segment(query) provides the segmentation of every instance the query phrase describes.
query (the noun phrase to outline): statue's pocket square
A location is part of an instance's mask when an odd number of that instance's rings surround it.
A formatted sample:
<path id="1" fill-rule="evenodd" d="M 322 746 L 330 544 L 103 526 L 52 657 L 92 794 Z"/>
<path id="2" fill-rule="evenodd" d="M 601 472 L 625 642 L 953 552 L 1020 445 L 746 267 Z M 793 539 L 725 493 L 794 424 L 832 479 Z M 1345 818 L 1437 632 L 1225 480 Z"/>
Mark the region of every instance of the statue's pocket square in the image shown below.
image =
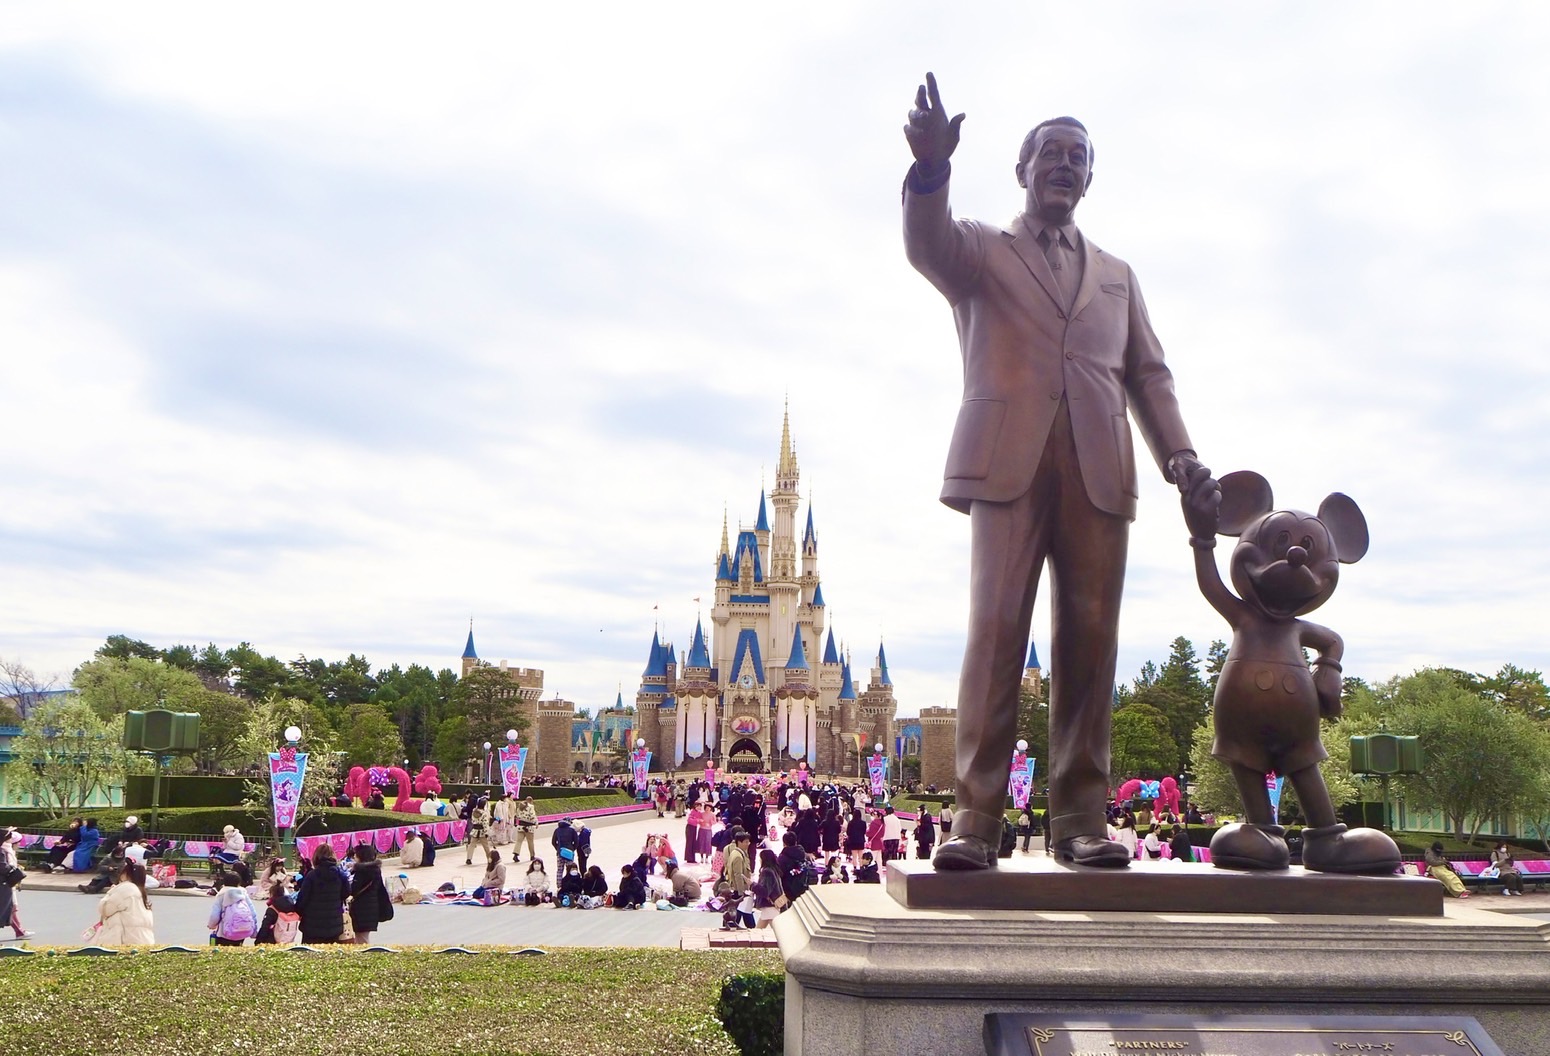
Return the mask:
<path id="1" fill-rule="evenodd" d="M 1120 282 L 1101 283 L 1101 288 L 1104 292 L 1121 297 L 1128 298 L 1128 287 L 1126 283 Z"/>

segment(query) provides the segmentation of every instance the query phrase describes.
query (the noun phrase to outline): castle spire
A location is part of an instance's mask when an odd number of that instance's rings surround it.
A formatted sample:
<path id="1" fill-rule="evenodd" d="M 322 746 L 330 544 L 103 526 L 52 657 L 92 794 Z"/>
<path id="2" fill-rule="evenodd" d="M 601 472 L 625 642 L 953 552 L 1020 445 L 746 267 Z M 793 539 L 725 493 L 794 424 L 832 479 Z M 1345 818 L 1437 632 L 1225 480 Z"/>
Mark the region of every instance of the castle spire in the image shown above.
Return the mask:
<path id="1" fill-rule="evenodd" d="M 470 617 L 469 626 L 469 630 L 465 647 L 462 655 L 462 659 L 467 660 L 477 660 L 478 658 L 475 648 L 472 630 L 473 621 Z"/>
<path id="2" fill-rule="evenodd" d="M 790 436 L 789 417 L 789 397 L 785 401 L 780 452 L 777 468 L 777 481 L 788 478 L 795 479 L 798 475 L 798 469 L 797 462 Z"/>
<path id="3" fill-rule="evenodd" d="M 718 556 L 724 556 L 730 554 L 729 545 L 728 524 L 727 509 L 724 502 L 723 521 L 720 548 Z"/>

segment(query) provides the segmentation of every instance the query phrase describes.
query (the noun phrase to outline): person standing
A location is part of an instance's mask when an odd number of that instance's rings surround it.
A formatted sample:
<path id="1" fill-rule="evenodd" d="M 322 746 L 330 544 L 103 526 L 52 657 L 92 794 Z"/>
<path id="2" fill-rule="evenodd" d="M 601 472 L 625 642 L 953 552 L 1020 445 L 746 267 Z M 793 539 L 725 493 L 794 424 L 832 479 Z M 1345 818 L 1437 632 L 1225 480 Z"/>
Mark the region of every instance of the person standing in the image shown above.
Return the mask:
<path id="1" fill-rule="evenodd" d="M 944 840 L 951 835 L 954 815 L 951 803 L 944 803 L 939 813 L 940 830 Z"/>
<path id="2" fill-rule="evenodd" d="M 918 858 L 927 860 L 931 858 L 936 840 L 936 827 L 928 806 L 923 804 L 918 815 L 914 835 Z"/>
<path id="3" fill-rule="evenodd" d="M 374 846 L 363 843 L 359 848 L 351 878 L 348 911 L 350 915 L 355 945 L 369 945 L 382 922 L 392 919 L 394 914 L 391 899 L 382 876 L 381 864 Z"/>
<path id="4" fill-rule="evenodd" d="M 223 885 L 212 906 L 207 923 L 216 946 L 242 946 L 249 938 L 256 938 L 260 928 L 261 917 L 246 888 L 241 885 L 239 877 L 233 872 L 223 874 Z"/>
<path id="5" fill-rule="evenodd" d="M 476 846 L 481 846 L 488 862 L 492 852 L 490 836 L 491 812 L 487 801 L 482 797 L 473 803 L 468 812 L 468 826 L 465 839 L 465 865 L 472 865 L 471 857 L 472 849 Z"/>
<path id="6" fill-rule="evenodd" d="M 538 817 L 533 800 L 530 796 L 524 799 L 517 809 L 515 842 L 512 853 L 513 861 L 520 862 L 522 848 L 525 843 L 529 860 L 537 856 L 534 847 L 534 835 L 538 822 Z"/>
<path id="7" fill-rule="evenodd" d="M 556 866 L 555 875 L 559 875 L 565 863 L 576 860 L 577 836 L 571 817 L 564 817 L 557 825 L 551 837 L 551 842 L 556 854 Z"/>
<path id="8" fill-rule="evenodd" d="M 905 134 L 914 157 L 902 193 L 906 256 L 952 306 L 960 337 L 965 389 L 944 472 L 943 503 L 970 516 L 970 616 L 957 708 L 956 811 L 952 835 L 937 848 L 934 864 L 940 870 L 983 870 L 996 865 L 1020 685 L 1037 588 L 1047 562 L 1052 581 L 1052 669 L 1058 672 L 1049 701 L 1049 809 L 1055 854 L 1078 865 L 1121 867 L 1130 862 L 1124 847 L 1107 839 L 1104 813 L 1110 760 L 1110 720 L 1128 533 L 1139 493 L 1128 412 L 1134 416 L 1165 479 L 1181 487 L 1210 475 L 1198 462 L 1180 413 L 1172 380 L 1130 267 L 1093 244 L 1074 224 L 1074 211 L 1092 182 L 1093 148 L 1084 125 L 1069 116 L 1041 122 L 1025 137 L 1014 172 L 1025 197 L 1024 211 L 1007 229 L 953 218 L 948 201 L 951 165 L 964 114 L 948 119 L 933 74 L 918 89 Z"/>
<path id="9" fill-rule="evenodd" d="M 16 847 L 16 833 L 12 828 L 0 829 L 0 928 L 11 927 L 17 939 L 32 937 L 34 933 L 25 930 L 20 919 L 17 897 L 17 887 L 25 875 L 20 868 Z"/>
<path id="10" fill-rule="evenodd" d="M 1035 822 L 1030 808 L 1025 806 L 1020 813 L 1016 825 L 1017 834 L 1021 839 L 1021 851 L 1026 854 L 1030 852 L 1032 839 L 1035 828 Z"/>
<path id="11" fill-rule="evenodd" d="M 334 851 L 326 842 L 317 848 L 312 857 L 311 868 L 302 879 L 294 897 L 296 910 L 300 916 L 300 935 L 303 944 L 338 943 L 343 932 L 345 905 L 351 881 L 339 866 Z"/>

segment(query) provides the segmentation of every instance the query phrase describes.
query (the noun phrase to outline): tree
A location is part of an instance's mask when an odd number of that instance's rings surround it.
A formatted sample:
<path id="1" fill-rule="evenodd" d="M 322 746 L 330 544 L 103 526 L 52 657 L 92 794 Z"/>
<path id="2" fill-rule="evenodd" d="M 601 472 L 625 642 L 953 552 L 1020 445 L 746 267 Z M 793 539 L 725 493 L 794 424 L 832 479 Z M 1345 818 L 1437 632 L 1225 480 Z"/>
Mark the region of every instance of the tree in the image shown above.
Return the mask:
<path id="1" fill-rule="evenodd" d="M 1017 738 L 1028 740 L 1028 753 L 1035 761 L 1036 772 L 1049 773 L 1049 716 L 1047 700 L 1043 694 L 1036 695 L 1024 687 L 1020 692 L 1016 732 Z"/>
<path id="2" fill-rule="evenodd" d="M 1509 663 L 1503 665 L 1496 674 L 1482 680 L 1482 689 L 1486 697 L 1512 710 L 1536 719 L 1550 719 L 1550 690 L 1546 687 L 1541 672 L 1521 669 Z"/>
<path id="3" fill-rule="evenodd" d="M 60 701 L 49 700 L 36 707 L 23 723 L 21 735 L 12 740 L 10 748 L 13 760 L 7 767 L 8 783 L 45 807 L 63 813 L 85 805 L 94 793 L 122 786 L 131 761 L 122 747 L 122 719 L 106 720 L 86 704 L 73 698 Z"/>
<path id="4" fill-rule="evenodd" d="M 1221 672 L 1228 656 L 1228 645 L 1222 640 L 1216 639 L 1209 643 L 1206 664 L 1207 677 L 1206 684 L 1213 700 Z"/>
<path id="5" fill-rule="evenodd" d="M 349 707 L 344 729 L 339 738 L 339 749 L 344 753 L 346 766 L 389 766 L 398 764 L 405 758 L 398 728 L 379 704 L 361 703 Z"/>
<path id="6" fill-rule="evenodd" d="M 473 745 L 488 740 L 498 744 L 504 740 L 505 731 L 514 728 L 521 734 L 525 732 L 529 724 L 521 702 L 518 684 L 497 668 L 483 664 L 476 667 L 458 682 L 457 704 L 466 719 L 470 740 L 467 750 L 471 755 Z"/>
<path id="7" fill-rule="evenodd" d="M 339 758 L 335 755 L 334 731 L 320 711 L 308 701 L 274 695 L 253 705 L 239 743 L 238 756 L 259 771 L 260 776 L 246 782 L 244 806 L 252 810 L 272 811 L 271 788 L 269 778 L 269 754 L 280 750 L 285 744 L 284 731 L 293 724 L 302 730 L 299 750 L 309 755 L 296 815 L 296 825 L 321 812 L 340 788 Z"/>
<path id="8" fill-rule="evenodd" d="M 468 720 L 465 716 L 453 716 L 442 720 L 438 726 L 433 746 L 432 757 L 438 762 L 444 773 L 461 772 L 471 757 L 474 739 L 470 732 Z"/>
<path id="9" fill-rule="evenodd" d="M 1179 753 L 1169 731 L 1168 718 L 1156 708 L 1144 703 L 1137 702 L 1126 705 L 1112 716 L 1110 777 L 1116 782 L 1133 777 L 1154 777 L 1170 772 L 1178 761 Z"/>
<path id="10" fill-rule="evenodd" d="M 96 650 L 94 656 L 98 659 L 117 659 L 126 660 L 132 658 L 155 660 L 161 659 L 161 652 L 147 643 L 121 634 L 108 636 L 103 645 Z"/>
<path id="11" fill-rule="evenodd" d="M 89 662 L 76 669 L 73 680 L 82 700 L 104 719 L 119 716 L 130 710 L 142 711 L 160 708 L 183 712 L 198 711 L 197 705 L 207 690 L 194 672 L 170 666 L 157 660 L 138 656 L 123 658 L 107 656 Z"/>
<path id="12" fill-rule="evenodd" d="M 55 679 L 43 680 L 31 668 L 20 662 L 0 657 L 0 697 L 6 700 L 14 711 L 15 721 L 8 723 L 13 725 L 26 717 L 32 709 L 42 702 L 55 687 Z"/>
<path id="13" fill-rule="evenodd" d="M 1542 724 L 1485 696 L 1483 688 L 1470 689 L 1471 682 L 1459 678 L 1457 672 L 1445 669 L 1427 669 L 1383 684 L 1373 689 L 1373 710 L 1386 719 L 1390 731 L 1418 735 L 1424 758 L 1422 773 L 1398 781 L 1406 801 L 1419 808 L 1439 810 L 1450 821 L 1455 837 L 1463 840 L 1467 824 L 1471 842 L 1484 818 L 1507 814 L 1520 805 L 1523 789 L 1535 786 L 1546 763 L 1536 756 L 1535 746 L 1543 744 Z M 1478 687 L 1483 681 L 1470 677 Z"/>
<path id="14" fill-rule="evenodd" d="M 200 765 L 208 772 L 213 772 L 225 765 L 240 761 L 241 743 L 253 710 L 252 702 L 225 691 L 203 687 L 193 699 L 186 702 L 185 709 L 199 713 Z"/>
<path id="15" fill-rule="evenodd" d="M 1190 798 L 1204 811 L 1239 815 L 1242 810 L 1242 803 L 1230 767 L 1210 755 L 1214 734 L 1210 723 L 1202 723 L 1193 731 L 1191 751 L 1191 770 L 1194 778 Z M 1364 800 L 1368 792 L 1349 770 L 1349 737 L 1365 730 L 1365 725 L 1342 720 L 1338 722 L 1323 722 L 1319 735 L 1328 755 L 1319 767 L 1332 801 L 1337 806 Z M 1284 817 L 1300 810 L 1294 788 L 1288 783 L 1284 789 L 1279 814 Z"/>
<path id="16" fill-rule="evenodd" d="M 1186 769 L 1189 757 L 1188 749 L 1194 729 L 1209 713 L 1213 690 L 1199 675 L 1200 662 L 1190 641 L 1182 636 L 1173 640 L 1169 657 L 1160 669 L 1150 661 L 1143 665 L 1140 675 L 1130 687 L 1122 687 L 1115 693 L 1119 709 L 1138 703 L 1147 705 L 1163 715 L 1167 723 L 1170 742 L 1175 746 L 1176 758 L 1158 769 L 1168 774 Z"/>

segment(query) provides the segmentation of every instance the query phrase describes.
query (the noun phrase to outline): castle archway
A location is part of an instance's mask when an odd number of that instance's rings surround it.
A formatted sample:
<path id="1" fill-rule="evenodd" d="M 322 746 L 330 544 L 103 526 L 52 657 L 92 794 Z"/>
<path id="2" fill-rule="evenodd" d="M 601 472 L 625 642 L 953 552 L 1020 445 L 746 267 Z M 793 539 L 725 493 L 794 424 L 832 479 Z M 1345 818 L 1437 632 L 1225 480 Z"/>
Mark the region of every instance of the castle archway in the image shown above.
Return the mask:
<path id="1" fill-rule="evenodd" d="M 759 745 L 754 739 L 744 737 L 732 744 L 727 757 L 727 768 L 729 772 L 748 773 L 762 772 L 764 768 L 763 754 Z"/>

